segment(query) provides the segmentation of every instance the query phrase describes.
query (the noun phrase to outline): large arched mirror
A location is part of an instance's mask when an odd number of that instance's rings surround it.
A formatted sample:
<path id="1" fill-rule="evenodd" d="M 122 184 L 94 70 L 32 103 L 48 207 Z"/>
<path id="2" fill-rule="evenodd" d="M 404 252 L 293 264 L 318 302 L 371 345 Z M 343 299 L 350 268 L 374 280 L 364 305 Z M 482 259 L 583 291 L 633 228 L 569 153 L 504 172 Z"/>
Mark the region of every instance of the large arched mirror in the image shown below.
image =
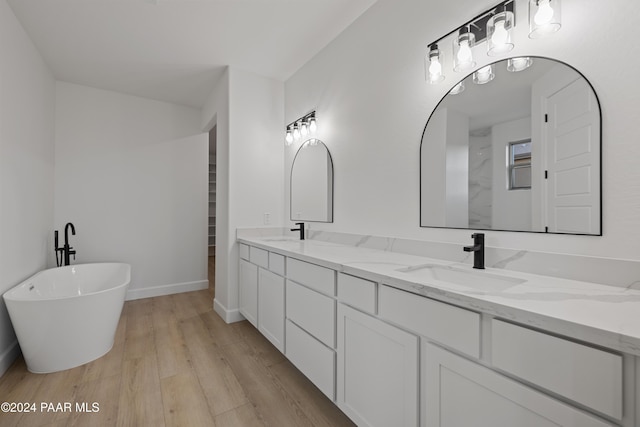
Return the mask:
<path id="1" fill-rule="evenodd" d="M 496 230 L 601 235 L 601 116 L 599 103 L 592 87 L 582 74 L 566 64 L 548 58 L 532 57 L 504 60 L 491 64 L 491 69 L 483 68 L 467 76 L 444 97 L 430 116 L 423 133 L 420 152 L 420 226 L 427 227 L 466 228 L 478 230 Z"/>
<path id="2" fill-rule="evenodd" d="M 333 165 L 331 156 L 328 149 L 324 143 L 317 139 L 308 139 L 299 149 L 293 161 L 290 186 L 291 192 L 291 220 L 298 221 L 325 222 L 333 222 Z"/>

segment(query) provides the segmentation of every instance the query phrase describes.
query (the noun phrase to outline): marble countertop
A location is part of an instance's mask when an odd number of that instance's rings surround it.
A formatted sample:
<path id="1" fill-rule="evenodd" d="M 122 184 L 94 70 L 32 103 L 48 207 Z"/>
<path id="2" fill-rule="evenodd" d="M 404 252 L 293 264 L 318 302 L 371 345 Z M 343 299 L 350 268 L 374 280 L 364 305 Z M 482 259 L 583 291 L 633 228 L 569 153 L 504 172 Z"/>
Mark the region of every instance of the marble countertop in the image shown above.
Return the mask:
<path id="1" fill-rule="evenodd" d="M 297 240 L 287 237 L 245 237 L 240 237 L 237 241 L 290 257 L 309 262 L 417 294 L 533 327 L 630 354 L 640 356 L 640 290 L 612 286 L 500 269 L 475 270 L 467 264 L 452 262 L 406 254 L 344 245 L 316 240 Z M 474 279 L 467 283 L 466 277 Z"/>

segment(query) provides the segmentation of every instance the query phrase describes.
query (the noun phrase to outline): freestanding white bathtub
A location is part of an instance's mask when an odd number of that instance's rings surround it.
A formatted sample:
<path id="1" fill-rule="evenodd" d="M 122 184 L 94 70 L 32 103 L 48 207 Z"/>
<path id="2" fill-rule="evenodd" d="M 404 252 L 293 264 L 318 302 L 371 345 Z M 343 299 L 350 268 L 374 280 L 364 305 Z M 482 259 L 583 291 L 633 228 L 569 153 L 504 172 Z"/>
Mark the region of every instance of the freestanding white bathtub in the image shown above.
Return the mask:
<path id="1" fill-rule="evenodd" d="M 74 265 L 43 270 L 4 293 L 4 299 L 29 371 L 36 373 L 48 373 L 72 368 L 94 360 L 104 355 L 112 348 L 116 330 L 124 303 L 126 291 L 130 281 L 130 265 L 121 263 L 96 263 Z"/>

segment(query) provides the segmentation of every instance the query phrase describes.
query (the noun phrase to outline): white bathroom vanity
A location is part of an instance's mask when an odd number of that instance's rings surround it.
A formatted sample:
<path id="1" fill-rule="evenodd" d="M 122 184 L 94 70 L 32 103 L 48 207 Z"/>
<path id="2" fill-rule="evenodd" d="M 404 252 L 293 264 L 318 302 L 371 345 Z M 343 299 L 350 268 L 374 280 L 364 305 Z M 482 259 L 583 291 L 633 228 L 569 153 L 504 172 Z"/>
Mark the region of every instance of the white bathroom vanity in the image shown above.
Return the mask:
<path id="1" fill-rule="evenodd" d="M 474 271 L 469 264 L 315 240 L 298 240 L 285 236 L 255 237 L 239 236 L 239 311 L 331 400 L 359 426 L 519 426 L 637 426 L 640 409 L 640 297 L 638 290 L 494 268 Z"/>

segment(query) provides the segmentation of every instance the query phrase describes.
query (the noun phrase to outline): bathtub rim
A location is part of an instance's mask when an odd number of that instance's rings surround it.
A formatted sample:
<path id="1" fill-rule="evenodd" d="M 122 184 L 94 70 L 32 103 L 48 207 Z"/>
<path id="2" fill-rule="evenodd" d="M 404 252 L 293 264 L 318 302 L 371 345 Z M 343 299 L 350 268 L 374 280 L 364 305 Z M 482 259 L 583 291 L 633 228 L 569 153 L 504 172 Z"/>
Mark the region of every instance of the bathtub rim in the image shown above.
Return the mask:
<path id="1" fill-rule="evenodd" d="M 131 280 L 131 265 L 123 262 L 97 262 L 93 263 L 74 264 L 67 266 L 55 267 L 41 270 L 25 279 L 2 294 L 2 295 L 6 303 L 10 301 L 18 303 L 23 302 L 32 303 L 50 301 L 55 301 L 93 296 L 112 291 L 129 285 Z M 15 298 L 12 294 L 20 291 L 29 284 L 28 282 L 45 273 L 53 270 L 71 268 L 81 266 L 94 266 L 96 265 L 117 265 L 126 266 L 126 277 L 123 283 L 98 291 L 77 295 L 54 297 L 32 299 L 24 298 Z"/>

